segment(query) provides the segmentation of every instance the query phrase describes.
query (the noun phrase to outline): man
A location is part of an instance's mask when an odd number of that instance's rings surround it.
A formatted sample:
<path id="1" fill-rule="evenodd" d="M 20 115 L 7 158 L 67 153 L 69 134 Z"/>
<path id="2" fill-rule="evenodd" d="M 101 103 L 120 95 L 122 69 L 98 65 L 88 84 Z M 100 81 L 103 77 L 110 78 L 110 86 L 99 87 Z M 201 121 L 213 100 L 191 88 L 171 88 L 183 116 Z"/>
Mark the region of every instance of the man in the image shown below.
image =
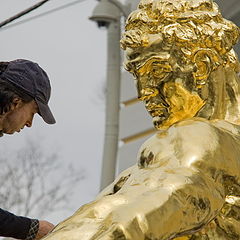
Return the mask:
<path id="1" fill-rule="evenodd" d="M 121 173 L 114 182 L 101 193 L 96 200 L 82 207 L 71 217 L 59 224 L 44 240 L 155 240 L 159 239 L 164 240 L 176 239 L 189 240 L 227 240 L 240 239 L 240 131 L 239 120 L 240 98 L 239 63 L 232 48 L 239 38 L 239 29 L 232 23 L 223 18 L 216 4 L 209 0 L 141 0 L 138 9 L 129 15 L 126 25 L 126 30 L 121 42 L 122 46 L 126 51 L 126 69 L 134 75 L 140 100 L 144 101 L 147 110 L 153 118 L 154 125 L 159 131 L 141 146 L 137 159 L 137 164 Z"/>
<path id="2" fill-rule="evenodd" d="M 55 120 L 48 105 L 51 89 L 48 77 L 44 70 L 37 64 L 27 60 L 20 59 L 8 62 L 0 62 L 0 133 L 2 137 L 5 134 L 12 134 L 16 132 L 20 132 L 24 127 L 31 127 L 34 116 L 36 113 L 40 114 L 46 123 L 50 124 L 54 124 Z M 54 226 L 50 223 L 44 220 L 30 219 L 25 217 L 17 216 L 4 210 L 0 209 L 0 236 L 9 237 L 20 239 L 32 240 L 33 239 L 39 239 L 46 235 Z"/>

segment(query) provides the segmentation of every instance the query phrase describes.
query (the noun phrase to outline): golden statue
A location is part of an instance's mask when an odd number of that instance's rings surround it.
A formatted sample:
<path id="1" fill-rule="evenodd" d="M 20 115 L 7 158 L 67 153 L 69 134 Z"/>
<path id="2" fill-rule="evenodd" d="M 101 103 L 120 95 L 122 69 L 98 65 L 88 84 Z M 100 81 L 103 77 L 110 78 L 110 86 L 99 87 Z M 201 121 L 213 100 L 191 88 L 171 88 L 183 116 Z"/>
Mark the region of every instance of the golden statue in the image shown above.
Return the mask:
<path id="1" fill-rule="evenodd" d="M 175 239 L 198 240 L 235 240 L 240 239 L 240 135 L 239 116 L 240 87 L 239 83 L 239 62 L 232 48 L 239 38 L 239 29 L 231 22 L 226 20 L 222 17 L 216 4 L 209 0 L 142 0 L 137 10 L 131 13 L 126 24 L 126 30 L 121 41 L 121 45 L 126 51 L 126 69 L 134 75 L 140 100 L 144 101 L 147 110 L 153 118 L 154 125 L 159 131 L 142 145 L 139 151 L 136 165 L 126 170 L 91 203 L 81 207 L 73 216 L 59 224 L 45 240 L 164 240 Z"/>

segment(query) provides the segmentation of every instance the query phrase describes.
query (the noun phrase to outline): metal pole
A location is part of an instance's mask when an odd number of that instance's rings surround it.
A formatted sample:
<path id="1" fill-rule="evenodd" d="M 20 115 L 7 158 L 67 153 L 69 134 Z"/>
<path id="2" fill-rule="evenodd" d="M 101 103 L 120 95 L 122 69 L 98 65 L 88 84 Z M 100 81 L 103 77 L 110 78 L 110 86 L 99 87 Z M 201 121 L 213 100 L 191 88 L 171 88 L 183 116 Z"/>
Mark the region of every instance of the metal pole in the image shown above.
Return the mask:
<path id="1" fill-rule="evenodd" d="M 120 36 L 121 32 L 120 23 L 120 10 L 119 12 L 119 16 L 117 21 L 111 22 L 108 28 L 108 44 L 107 67 L 107 78 L 106 101 L 106 110 L 105 131 L 105 135 L 103 157 L 102 169 L 101 178 L 101 184 L 100 186 L 101 190 L 111 183 L 114 180 L 115 176 L 116 163 L 118 147 L 119 120 L 120 94 L 121 61 L 120 46 Z"/>
<path id="2" fill-rule="evenodd" d="M 107 0 L 116 6 L 117 8 L 118 6 L 118 8 L 124 17 L 127 18 L 130 13 L 130 3 L 126 4 L 122 4 L 120 1 L 116 0 Z"/>

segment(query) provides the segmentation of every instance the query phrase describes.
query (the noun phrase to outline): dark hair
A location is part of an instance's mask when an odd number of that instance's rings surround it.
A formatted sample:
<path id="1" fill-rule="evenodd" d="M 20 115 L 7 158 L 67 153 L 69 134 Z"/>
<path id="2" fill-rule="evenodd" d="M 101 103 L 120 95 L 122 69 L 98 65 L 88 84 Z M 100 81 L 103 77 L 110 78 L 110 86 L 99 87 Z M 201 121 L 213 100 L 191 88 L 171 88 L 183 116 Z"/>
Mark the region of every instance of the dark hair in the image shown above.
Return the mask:
<path id="1" fill-rule="evenodd" d="M 34 99 L 29 95 L 22 89 L 7 81 L 3 79 L 1 79 L 1 73 L 5 71 L 8 65 L 8 62 L 0 62 L 0 115 L 1 115 L 9 111 L 14 98 L 20 98 L 24 103 L 30 102 Z"/>

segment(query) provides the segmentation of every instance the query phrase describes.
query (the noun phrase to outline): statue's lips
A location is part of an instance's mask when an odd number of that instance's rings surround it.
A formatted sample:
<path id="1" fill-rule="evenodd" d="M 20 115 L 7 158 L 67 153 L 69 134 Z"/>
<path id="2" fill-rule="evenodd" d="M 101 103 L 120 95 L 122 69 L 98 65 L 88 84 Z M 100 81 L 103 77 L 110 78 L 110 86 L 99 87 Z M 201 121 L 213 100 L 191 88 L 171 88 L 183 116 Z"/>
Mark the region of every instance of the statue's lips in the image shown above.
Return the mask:
<path id="1" fill-rule="evenodd" d="M 161 117 L 165 116 L 164 111 L 163 113 L 163 109 L 157 110 L 149 110 L 147 109 L 149 113 L 152 117 L 157 117 L 157 116 Z"/>
<path id="2" fill-rule="evenodd" d="M 145 105 L 146 109 L 152 117 L 166 117 L 170 114 L 168 114 L 168 110 L 169 106 L 164 99 L 163 95 L 159 93 L 158 97 L 159 96 L 161 100 L 159 102 L 159 97 L 158 99 L 154 98 L 149 100 L 145 102 Z"/>
<path id="3" fill-rule="evenodd" d="M 147 111 L 148 111 L 152 118 L 153 117 L 155 119 L 161 120 L 162 121 L 166 119 L 167 119 L 168 115 L 169 117 L 168 108 L 166 107 L 154 107 L 154 108 L 150 106 L 146 106 Z"/>
<path id="4" fill-rule="evenodd" d="M 152 118 L 156 118 L 156 117 L 161 121 L 162 121 L 168 118 L 169 114 L 169 105 L 166 101 L 166 98 L 163 92 L 163 86 L 159 86 L 157 95 L 152 97 L 149 99 L 144 101 L 145 103 L 145 107 L 148 112 L 151 116 Z"/>

